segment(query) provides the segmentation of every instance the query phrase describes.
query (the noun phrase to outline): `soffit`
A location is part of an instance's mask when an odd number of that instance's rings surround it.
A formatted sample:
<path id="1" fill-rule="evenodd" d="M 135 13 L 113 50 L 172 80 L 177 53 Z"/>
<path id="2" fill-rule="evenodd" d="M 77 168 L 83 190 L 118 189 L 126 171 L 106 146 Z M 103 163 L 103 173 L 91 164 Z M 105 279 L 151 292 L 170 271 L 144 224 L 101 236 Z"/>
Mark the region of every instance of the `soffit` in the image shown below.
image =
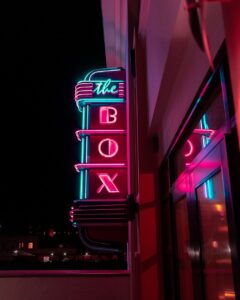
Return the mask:
<path id="1" fill-rule="evenodd" d="M 106 61 L 107 67 L 114 67 L 118 66 L 122 67 L 126 67 L 126 53 L 127 37 L 128 39 L 127 32 L 127 0 L 101 0 L 102 11 L 103 23 L 104 37 L 105 49 Z"/>

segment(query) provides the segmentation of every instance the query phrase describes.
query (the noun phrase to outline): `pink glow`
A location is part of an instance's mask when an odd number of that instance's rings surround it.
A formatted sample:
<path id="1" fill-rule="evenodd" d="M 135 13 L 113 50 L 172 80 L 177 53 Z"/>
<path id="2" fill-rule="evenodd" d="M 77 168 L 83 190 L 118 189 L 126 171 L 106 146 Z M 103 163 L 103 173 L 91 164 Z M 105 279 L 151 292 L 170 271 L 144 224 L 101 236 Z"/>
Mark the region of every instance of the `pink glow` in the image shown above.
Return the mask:
<path id="1" fill-rule="evenodd" d="M 189 152 L 185 153 L 185 155 L 183 156 L 188 157 L 193 153 L 193 145 L 191 141 L 189 140 L 187 140 L 187 142 L 189 146 Z"/>
<path id="2" fill-rule="evenodd" d="M 118 129 L 99 130 L 97 129 L 95 130 L 88 129 L 84 130 L 78 130 L 74 133 L 76 134 L 78 140 L 81 141 L 81 135 L 98 135 L 105 134 L 103 135 L 108 134 L 125 134 L 126 132 L 126 130 Z"/>
<path id="3" fill-rule="evenodd" d="M 118 91 L 119 93 L 119 97 L 124 97 L 124 83 L 119 83 L 119 87 Z"/>
<path id="4" fill-rule="evenodd" d="M 75 164 L 74 166 L 77 172 L 79 172 L 81 168 L 82 169 L 85 168 L 83 169 L 100 168 L 122 168 L 126 167 L 126 164 L 124 163 L 110 163 L 112 164 L 106 163 L 81 163 L 83 164 L 79 163 L 81 164 Z"/>
<path id="5" fill-rule="evenodd" d="M 101 174 L 97 174 L 102 183 L 102 185 L 97 189 L 97 193 L 100 193 L 104 187 L 105 187 L 108 192 L 111 193 L 119 193 L 119 191 L 117 187 L 113 182 L 118 175 L 118 173 L 114 174 L 114 176 L 112 178 L 108 175 L 110 174 L 102 173 Z"/>
<path id="6" fill-rule="evenodd" d="M 77 100 L 81 97 L 92 97 L 93 93 L 93 83 L 87 83 L 84 82 L 77 84 L 75 88 L 75 100 Z"/>
<path id="7" fill-rule="evenodd" d="M 109 138 L 105 138 L 107 139 L 104 139 L 100 142 L 98 146 L 98 150 L 101 156 L 105 157 L 106 158 L 110 158 L 116 155 L 119 149 L 118 143 L 114 140 Z M 103 152 L 102 147 L 102 145 L 105 143 L 107 143 L 108 147 L 107 147 L 108 152 L 107 154 Z"/>
<path id="8" fill-rule="evenodd" d="M 83 91 L 77 91 L 76 94 L 81 95 L 91 94 L 92 96 L 92 92 L 91 91 L 87 91 L 85 90 Z"/>
<path id="9" fill-rule="evenodd" d="M 99 116 L 100 124 L 112 124 L 116 123 L 117 119 L 117 109 L 115 107 L 103 106 L 102 106 L 99 111 Z M 113 111 L 111 114 L 110 111 Z"/>
<path id="10" fill-rule="evenodd" d="M 194 129 L 193 132 L 196 133 L 208 136 L 208 137 L 210 140 L 215 133 L 215 130 L 209 129 Z"/>

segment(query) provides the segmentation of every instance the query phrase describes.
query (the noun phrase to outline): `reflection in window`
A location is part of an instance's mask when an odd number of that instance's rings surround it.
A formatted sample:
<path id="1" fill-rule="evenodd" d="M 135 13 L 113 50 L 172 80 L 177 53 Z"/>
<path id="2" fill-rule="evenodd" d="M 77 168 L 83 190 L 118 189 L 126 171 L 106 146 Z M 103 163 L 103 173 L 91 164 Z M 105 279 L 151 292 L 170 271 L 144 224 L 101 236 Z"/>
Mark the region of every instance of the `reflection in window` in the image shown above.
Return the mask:
<path id="1" fill-rule="evenodd" d="M 175 152 L 173 156 L 172 165 L 174 169 L 172 175 L 176 179 L 181 172 L 187 167 L 188 167 L 197 155 L 204 149 L 209 145 L 216 135 L 220 128 L 224 127 L 226 121 L 221 90 L 219 85 L 209 96 L 209 103 L 207 108 L 206 106 L 203 113 L 199 114 L 193 127 L 189 134 L 185 139 L 178 147 Z M 207 184 L 211 186 L 211 182 Z"/>
<path id="2" fill-rule="evenodd" d="M 210 300 L 215 299 L 235 299 L 233 283 L 232 269 L 231 250 L 229 242 L 229 237 L 227 223 L 226 209 L 222 178 L 221 177 L 221 172 L 219 172 L 209 180 L 197 188 L 197 197 L 200 216 L 201 235 L 202 245 L 203 272 L 205 288 L 206 298 Z M 212 190 L 211 197 L 206 192 L 206 187 L 208 187 L 210 186 Z M 209 181 L 211 185 L 207 184 Z"/>

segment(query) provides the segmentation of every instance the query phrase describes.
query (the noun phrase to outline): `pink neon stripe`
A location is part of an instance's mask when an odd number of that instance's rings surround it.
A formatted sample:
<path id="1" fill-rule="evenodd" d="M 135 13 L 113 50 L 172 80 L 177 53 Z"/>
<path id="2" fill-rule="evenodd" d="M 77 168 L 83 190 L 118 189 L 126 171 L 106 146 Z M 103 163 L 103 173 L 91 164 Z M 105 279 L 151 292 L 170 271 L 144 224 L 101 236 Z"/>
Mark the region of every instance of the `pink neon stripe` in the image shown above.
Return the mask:
<path id="1" fill-rule="evenodd" d="M 90 91 L 83 90 L 79 90 L 74 93 L 76 94 L 83 93 L 84 95 L 84 93 L 88 94 L 92 94 L 94 92 Z"/>
<path id="2" fill-rule="evenodd" d="M 94 94 L 90 91 L 76 91 L 75 95 L 78 94 Z"/>
<path id="3" fill-rule="evenodd" d="M 85 93 L 91 93 L 94 91 L 90 90 L 83 89 L 79 90 L 81 89 L 77 90 L 76 89 L 75 93 L 82 93 L 80 92 Z"/>
<path id="4" fill-rule="evenodd" d="M 74 89 L 77 91 L 82 91 L 80 90 L 87 91 L 92 91 L 92 88 L 91 87 L 79 86 Z"/>
<path id="5" fill-rule="evenodd" d="M 87 91 L 81 90 L 83 91 L 76 91 L 75 94 L 93 94 L 93 92 L 91 91 Z"/>
<path id="6" fill-rule="evenodd" d="M 92 90 L 92 87 L 78 86 L 79 87 L 75 87 L 75 90 Z"/>
<path id="7" fill-rule="evenodd" d="M 125 134 L 126 132 L 126 130 L 122 130 L 118 129 L 114 130 L 93 130 L 90 129 L 86 130 L 77 130 L 75 133 L 79 141 L 81 140 L 80 135 L 83 134 L 90 135 L 107 134 Z"/>
<path id="8" fill-rule="evenodd" d="M 75 91 L 85 90 L 90 91 L 92 91 L 93 87 L 94 86 L 76 86 L 75 89 Z"/>
<path id="9" fill-rule="evenodd" d="M 94 94 L 90 93 L 76 93 L 75 96 L 91 96 Z"/>
<path id="10" fill-rule="evenodd" d="M 94 87 L 92 86 L 85 86 L 79 85 L 74 88 L 76 89 L 91 89 Z"/>
<path id="11" fill-rule="evenodd" d="M 89 90 L 94 88 L 92 87 L 94 86 L 77 86 L 76 85 L 75 90 L 85 89 L 89 89 Z"/>
<path id="12" fill-rule="evenodd" d="M 94 94 L 90 93 L 76 93 L 76 96 L 91 96 Z"/>
<path id="13" fill-rule="evenodd" d="M 124 163 L 110 163 L 112 164 L 108 163 L 83 163 L 81 164 L 75 164 L 74 166 L 77 172 L 81 171 L 79 170 L 85 168 L 87 169 L 98 168 L 122 168 L 126 167 L 126 164 Z"/>
<path id="14" fill-rule="evenodd" d="M 215 131 L 216 130 L 208 129 L 194 129 L 193 131 L 194 133 L 203 134 L 204 135 L 209 134 L 209 138 L 210 138 L 214 135 Z"/>
<path id="15" fill-rule="evenodd" d="M 75 92 L 84 91 L 91 92 L 92 90 L 93 89 L 85 88 L 77 88 L 76 87 Z"/>

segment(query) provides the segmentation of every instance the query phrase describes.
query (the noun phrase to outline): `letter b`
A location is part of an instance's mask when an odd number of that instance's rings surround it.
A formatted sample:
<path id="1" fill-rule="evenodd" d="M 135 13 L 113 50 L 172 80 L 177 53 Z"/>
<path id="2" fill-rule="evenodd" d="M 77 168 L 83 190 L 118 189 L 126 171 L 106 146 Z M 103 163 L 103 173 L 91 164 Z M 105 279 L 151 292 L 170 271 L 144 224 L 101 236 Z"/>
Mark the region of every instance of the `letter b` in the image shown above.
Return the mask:
<path id="1" fill-rule="evenodd" d="M 107 106 L 102 106 L 101 108 L 100 106 L 99 114 L 100 124 L 112 124 L 116 123 L 117 119 L 117 109 L 113 107 Z"/>

